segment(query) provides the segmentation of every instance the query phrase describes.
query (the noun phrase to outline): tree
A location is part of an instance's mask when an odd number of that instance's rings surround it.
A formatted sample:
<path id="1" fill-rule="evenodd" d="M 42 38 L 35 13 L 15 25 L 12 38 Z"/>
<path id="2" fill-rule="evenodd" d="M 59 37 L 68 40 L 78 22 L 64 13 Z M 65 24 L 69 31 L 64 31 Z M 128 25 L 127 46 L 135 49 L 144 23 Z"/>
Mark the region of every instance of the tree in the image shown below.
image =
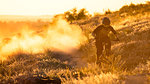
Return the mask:
<path id="1" fill-rule="evenodd" d="M 74 8 L 73 9 L 68 11 L 64 13 L 66 19 L 72 23 L 72 21 L 77 20 L 84 19 L 90 16 L 89 15 L 89 14 L 87 10 L 83 8 L 82 10 L 81 8 L 79 12 L 77 12 L 77 10 L 78 9 Z"/>
<path id="2" fill-rule="evenodd" d="M 71 10 L 64 13 L 66 19 L 72 23 L 73 20 L 76 20 L 77 13 L 77 9 L 75 8 Z"/>
<path id="3" fill-rule="evenodd" d="M 88 17 L 88 12 L 84 7 L 83 10 L 82 8 L 78 14 L 77 19 L 77 20 L 84 19 Z"/>

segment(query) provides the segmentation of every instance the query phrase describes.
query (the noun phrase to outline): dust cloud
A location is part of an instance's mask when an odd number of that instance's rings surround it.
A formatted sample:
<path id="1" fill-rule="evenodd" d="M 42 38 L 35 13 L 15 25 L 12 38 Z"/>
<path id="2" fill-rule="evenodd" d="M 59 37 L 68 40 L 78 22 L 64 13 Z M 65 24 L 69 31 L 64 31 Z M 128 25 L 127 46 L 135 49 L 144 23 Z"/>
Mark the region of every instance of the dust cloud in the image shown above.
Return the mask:
<path id="1" fill-rule="evenodd" d="M 5 30 L 3 28 L 3 34 L 1 34 L 0 45 L 0 59 L 3 60 L 7 59 L 8 54 L 9 55 L 12 55 L 14 52 L 21 51 L 28 53 L 32 52 L 33 54 L 36 53 L 44 53 L 46 49 L 49 49 L 53 51 L 58 51 L 66 53 L 71 53 L 79 49 L 81 45 L 82 45 L 86 42 L 87 38 L 86 37 L 83 33 L 80 27 L 76 25 L 72 25 L 67 22 L 66 20 L 61 17 L 57 17 L 53 18 L 52 22 L 49 23 L 47 27 L 37 28 L 38 29 L 33 28 L 30 26 L 25 24 L 20 26 L 18 25 L 7 28 L 7 30 L 11 31 L 6 33 L 9 35 L 10 32 L 10 37 L 5 37 L 4 32 L 5 34 Z M 17 27 L 19 26 L 20 28 Z M 13 32 L 13 35 L 11 35 L 12 34 Z M 0 30 L 2 30 L 1 28 Z"/>

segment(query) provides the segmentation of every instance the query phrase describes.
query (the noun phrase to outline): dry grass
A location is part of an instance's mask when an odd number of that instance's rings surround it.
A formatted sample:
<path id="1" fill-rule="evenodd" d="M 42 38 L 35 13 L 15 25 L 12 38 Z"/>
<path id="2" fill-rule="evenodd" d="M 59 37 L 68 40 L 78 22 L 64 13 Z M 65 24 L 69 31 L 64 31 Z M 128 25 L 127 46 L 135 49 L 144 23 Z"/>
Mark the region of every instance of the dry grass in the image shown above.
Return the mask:
<path id="1" fill-rule="evenodd" d="M 103 62 L 101 67 L 96 64 L 95 65 L 96 49 L 93 40 L 92 41 L 93 37 L 91 35 L 92 32 L 100 23 L 99 19 L 103 17 L 104 16 L 98 16 L 92 17 L 92 18 L 85 21 L 79 21 L 72 23 L 79 25 L 82 29 L 87 38 L 88 39 L 86 44 L 81 46 L 81 47 L 77 52 L 73 53 L 73 55 L 50 51 L 51 50 L 47 50 L 46 49 L 44 53 L 35 54 L 31 53 L 17 52 L 11 56 L 8 56 L 8 59 L 4 61 L 1 61 L 0 66 L 0 83 L 20 83 L 29 81 L 33 80 L 32 77 L 49 77 L 50 79 L 54 79 L 56 78 L 61 80 L 63 84 L 126 84 L 124 83 L 132 84 L 136 81 L 137 81 L 136 77 L 141 78 L 140 82 L 144 82 L 149 83 L 150 75 L 149 77 L 150 69 L 150 64 L 149 60 L 150 52 L 150 33 L 150 17 L 149 13 L 144 13 L 146 14 L 141 14 L 134 16 L 129 16 L 116 18 L 112 20 L 114 15 L 108 15 L 114 23 L 111 25 L 116 29 L 117 29 L 119 39 L 120 37 L 120 42 L 112 42 L 112 47 L 113 55 L 112 55 L 106 58 L 112 63 L 110 64 L 104 63 Z M 118 17 L 117 14 L 116 17 Z M 82 63 L 82 65 L 79 64 Z M 113 40 L 113 35 L 112 38 Z M 131 78 L 130 80 L 128 79 Z"/>

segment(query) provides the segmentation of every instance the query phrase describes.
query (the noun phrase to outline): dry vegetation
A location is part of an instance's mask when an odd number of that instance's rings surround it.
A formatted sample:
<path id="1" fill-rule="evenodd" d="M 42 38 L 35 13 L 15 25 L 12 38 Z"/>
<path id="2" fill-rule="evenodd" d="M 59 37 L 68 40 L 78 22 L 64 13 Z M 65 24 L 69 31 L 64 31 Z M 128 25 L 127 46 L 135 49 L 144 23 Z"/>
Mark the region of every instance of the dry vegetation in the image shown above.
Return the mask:
<path id="1" fill-rule="evenodd" d="M 147 4 L 141 4 L 137 5 L 131 4 L 130 6 L 126 6 L 122 7 L 119 11 L 106 13 L 105 15 L 96 15 L 85 20 L 77 20 L 73 21 L 71 25 L 79 25 L 83 32 L 87 38 L 87 42 L 83 45 L 81 45 L 80 49 L 72 54 L 68 54 L 60 52 L 53 51 L 48 49 L 45 49 L 44 53 L 39 53 L 35 54 L 31 52 L 27 53 L 21 50 L 16 52 L 13 54 L 8 56 L 6 60 L 2 60 L 0 63 L 0 84 L 16 83 L 21 84 L 32 84 L 45 83 L 48 81 L 52 82 L 55 84 L 60 83 L 60 81 L 64 84 L 145 84 L 150 84 L 150 62 L 149 58 L 150 54 L 150 10 L 150 4 L 148 1 Z M 95 59 L 96 55 L 95 53 L 96 49 L 92 40 L 91 32 L 102 22 L 98 21 L 105 16 L 108 16 L 112 22 L 112 26 L 116 29 L 118 33 L 118 37 L 120 38 L 120 42 L 112 42 L 112 47 L 113 55 L 107 57 L 112 64 L 102 63 L 102 68 L 95 64 Z M 8 32 L 11 32 L 7 28 L 14 26 L 16 30 L 23 25 L 27 25 L 35 30 L 37 28 L 42 31 L 41 29 L 46 28 L 49 24 L 49 22 L 14 22 L 16 23 L 10 22 L 0 22 L 0 26 L 3 28 Z M 8 39 L 3 40 L 7 45 Z M 111 39 L 114 39 L 113 35 L 110 34 Z M 5 32 L 1 32 L 1 35 L 4 35 Z M 140 10 L 135 10 L 138 8 Z"/>

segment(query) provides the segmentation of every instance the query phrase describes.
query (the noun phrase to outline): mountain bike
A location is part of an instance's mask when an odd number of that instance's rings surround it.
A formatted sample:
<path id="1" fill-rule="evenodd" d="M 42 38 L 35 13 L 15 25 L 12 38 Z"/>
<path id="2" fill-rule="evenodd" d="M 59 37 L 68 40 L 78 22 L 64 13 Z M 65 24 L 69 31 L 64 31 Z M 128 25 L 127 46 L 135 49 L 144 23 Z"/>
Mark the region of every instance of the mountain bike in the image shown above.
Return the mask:
<path id="1" fill-rule="evenodd" d="M 102 51 L 102 55 L 99 57 L 99 61 L 95 63 L 99 65 L 101 65 L 101 63 L 112 64 L 111 61 L 108 59 L 108 56 L 110 56 L 112 53 L 109 54 L 109 55 L 106 54 L 107 51 L 106 47 L 107 43 L 104 43 L 102 44 L 103 45 L 103 51 Z M 118 38 L 110 41 L 120 41 Z M 110 52 L 111 52 L 111 51 Z"/>

